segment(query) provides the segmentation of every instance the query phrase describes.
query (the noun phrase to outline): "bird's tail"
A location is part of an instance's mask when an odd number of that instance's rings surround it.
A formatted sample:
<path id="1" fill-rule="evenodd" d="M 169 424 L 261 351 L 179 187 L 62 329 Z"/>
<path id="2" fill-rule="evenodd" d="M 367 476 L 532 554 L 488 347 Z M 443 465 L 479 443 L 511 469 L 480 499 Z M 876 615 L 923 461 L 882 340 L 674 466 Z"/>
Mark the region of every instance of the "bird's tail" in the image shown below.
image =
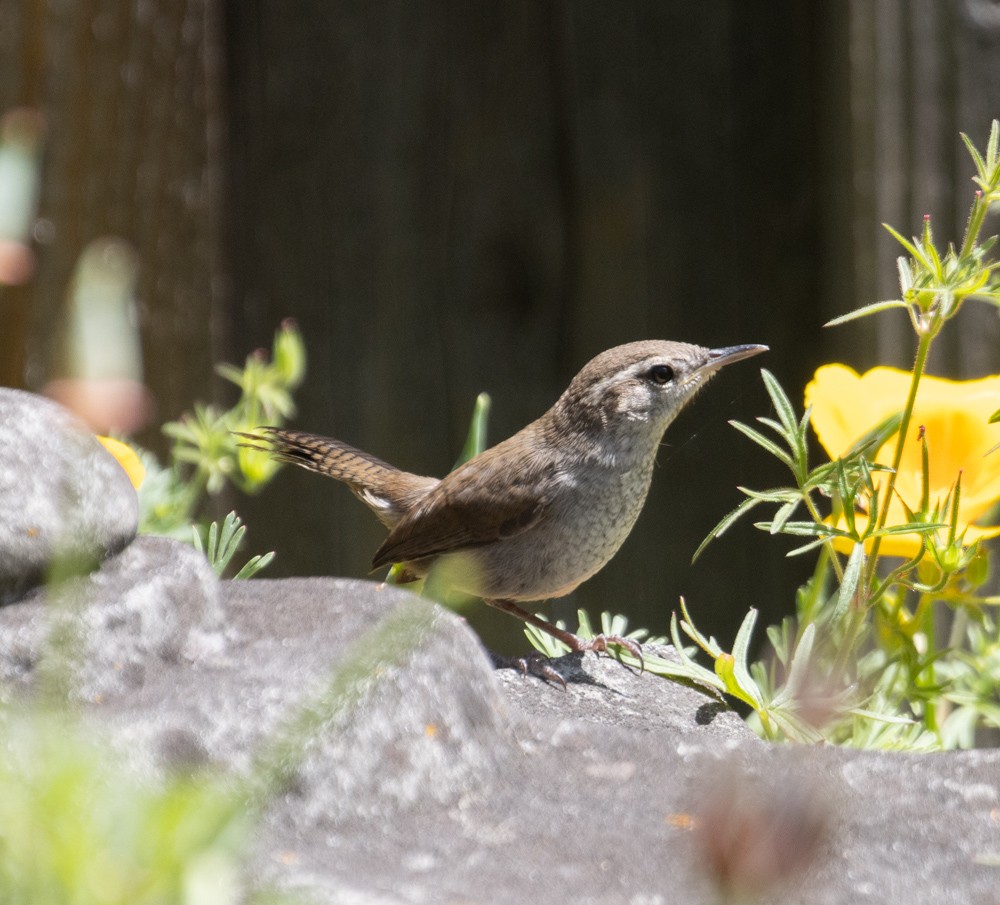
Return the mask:
<path id="1" fill-rule="evenodd" d="M 420 476 L 403 471 L 373 456 L 338 440 L 304 432 L 271 427 L 261 427 L 254 433 L 235 433 L 244 440 L 238 445 L 268 453 L 275 458 L 333 478 L 342 482 L 390 528 L 439 481 L 435 478 Z"/>

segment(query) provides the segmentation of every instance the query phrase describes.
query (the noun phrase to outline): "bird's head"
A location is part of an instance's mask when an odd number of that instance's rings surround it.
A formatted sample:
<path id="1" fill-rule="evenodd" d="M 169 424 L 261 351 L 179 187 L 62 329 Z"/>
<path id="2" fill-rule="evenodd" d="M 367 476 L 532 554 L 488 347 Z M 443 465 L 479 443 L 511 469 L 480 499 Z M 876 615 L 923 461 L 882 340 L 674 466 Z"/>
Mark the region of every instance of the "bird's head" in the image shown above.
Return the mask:
<path id="1" fill-rule="evenodd" d="M 686 405 L 719 369 L 728 364 L 767 351 L 767 346 L 753 344 L 714 349 L 679 342 L 648 340 L 615 347 L 596 356 L 577 375 L 554 407 L 560 421 L 597 431 L 654 436 L 657 443 L 668 426 Z"/>

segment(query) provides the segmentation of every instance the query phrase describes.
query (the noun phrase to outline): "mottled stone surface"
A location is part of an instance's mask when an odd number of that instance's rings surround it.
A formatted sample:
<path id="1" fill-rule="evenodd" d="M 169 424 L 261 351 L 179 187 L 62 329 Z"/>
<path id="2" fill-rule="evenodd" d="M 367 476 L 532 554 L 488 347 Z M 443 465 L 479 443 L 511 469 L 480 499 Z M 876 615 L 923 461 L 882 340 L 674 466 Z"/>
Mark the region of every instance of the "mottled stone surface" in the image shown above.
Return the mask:
<path id="1" fill-rule="evenodd" d="M 76 562 L 99 561 L 126 546 L 135 535 L 138 522 L 138 498 L 125 472 L 90 432 L 62 407 L 39 395 L 0 387 L 0 604 L 9 602 L 41 582 L 59 556 Z"/>
<path id="2" fill-rule="evenodd" d="M 632 903 L 717 903 L 708 866 L 733 870 L 734 851 L 748 854 L 751 866 L 797 867 L 764 887 L 759 901 L 778 903 L 1000 902 L 1000 752 L 987 751 L 931 755 L 770 746 L 758 740 L 736 715 L 697 692 L 591 654 L 570 656 L 556 663 L 569 681 L 568 691 L 511 671 L 496 671 L 464 621 L 401 590 L 360 581 L 305 579 L 217 583 L 200 554 L 172 541 L 141 538 L 92 576 L 77 582 L 59 610 L 83 639 L 70 671 L 88 720 L 107 731 L 136 768 L 151 777 L 174 764 L 212 763 L 245 776 L 255 758 L 277 751 L 274 740 L 300 733 L 305 743 L 281 754 L 284 781 L 258 827 L 246 872 L 250 884 L 273 884 L 328 903 Z M 0 672 L 14 693 L 31 687 L 52 616 L 44 591 L 0 610 Z"/>

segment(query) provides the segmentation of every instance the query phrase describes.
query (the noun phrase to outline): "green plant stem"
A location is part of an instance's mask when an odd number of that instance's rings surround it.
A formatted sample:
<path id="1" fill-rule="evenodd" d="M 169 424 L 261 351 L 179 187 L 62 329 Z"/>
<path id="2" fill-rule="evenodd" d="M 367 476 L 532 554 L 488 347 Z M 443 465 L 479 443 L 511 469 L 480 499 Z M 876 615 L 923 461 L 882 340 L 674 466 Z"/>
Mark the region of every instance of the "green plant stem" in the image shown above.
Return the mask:
<path id="1" fill-rule="evenodd" d="M 877 601 L 881 599 L 886 592 L 890 589 L 892 585 L 902 581 L 906 575 L 915 569 L 924 556 L 924 549 L 922 548 L 919 554 L 913 558 L 902 563 L 888 574 L 878 586 L 871 597 L 872 601 Z M 922 591 L 926 593 L 927 589 L 921 588 Z M 946 577 L 942 586 L 948 581 Z M 910 583 L 906 586 L 912 586 Z"/>
<path id="2" fill-rule="evenodd" d="M 769 741 L 777 741 L 779 737 L 779 731 L 773 722 L 765 707 L 759 708 L 754 707 L 754 710 L 760 722 L 765 739 Z"/>
<path id="3" fill-rule="evenodd" d="M 936 642 L 936 636 L 934 624 L 935 610 L 932 597 L 923 596 L 916 610 L 922 614 L 921 623 L 927 647 L 926 654 L 928 660 L 927 664 L 916 677 L 916 684 L 921 687 L 933 689 L 935 682 L 935 667 L 934 654 Z M 923 704 L 924 714 L 924 723 L 927 729 L 937 735 L 940 743 L 940 729 L 937 718 L 936 695 L 928 694 Z"/>
<path id="4" fill-rule="evenodd" d="M 949 649 L 953 650 L 959 648 L 966 636 L 966 631 L 968 623 L 968 613 L 963 609 L 960 608 L 952 610 L 952 623 L 949 638 Z"/>
<path id="5" fill-rule="evenodd" d="M 970 254 L 975 246 L 982 226 L 989 208 L 989 204 L 981 193 L 977 192 L 973 203 L 969 221 L 960 254 L 964 257 Z"/>
<path id="6" fill-rule="evenodd" d="M 893 459 L 885 493 L 876 524 L 876 531 L 884 529 L 895 488 L 896 478 L 907 439 L 920 380 L 925 368 L 931 344 L 938 331 L 940 325 L 936 324 L 920 332 L 918 345 L 912 372 L 908 395 L 901 417 Z M 879 552 L 882 537 L 876 534 L 873 541 L 866 569 L 865 588 L 872 588 L 875 579 Z"/>
<path id="7" fill-rule="evenodd" d="M 819 574 L 820 566 L 825 570 L 827 559 L 831 562 L 838 581 L 842 583 L 844 576 L 843 567 L 833 545 L 833 539 L 831 538 L 821 547 L 822 553 L 817 564 L 817 570 L 814 576 Z M 815 504 L 810 493 L 804 493 L 803 497 L 805 504 L 810 515 L 817 524 L 822 524 L 824 519 Z"/>
<path id="8" fill-rule="evenodd" d="M 836 553 L 831 549 L 832 543 L 824 544 L 820 549 L 811 579 L 811 588 L 805 606 L 799 609 L 800 632 L 803 624 L 815 622 L 823 603 L 822 596 L 825 589 L 824 578 L 830 558 L 837 560 Z"/>

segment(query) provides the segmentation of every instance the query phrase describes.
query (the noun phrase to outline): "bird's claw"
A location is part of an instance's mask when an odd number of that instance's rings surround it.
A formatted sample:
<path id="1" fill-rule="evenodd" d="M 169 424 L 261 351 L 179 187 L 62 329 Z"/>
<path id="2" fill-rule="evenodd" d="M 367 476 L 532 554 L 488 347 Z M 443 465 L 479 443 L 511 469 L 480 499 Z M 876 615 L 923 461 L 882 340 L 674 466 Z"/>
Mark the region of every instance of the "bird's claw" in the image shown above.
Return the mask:
<path id="1" fill-rule="evenodd" d="M 490 651 L 495 668 L 514 668 L 519 670 L 523 676 L 532 675 L 549 682 L 561 684 L 563 690 L 567 690 L 567 684 L 565 678 L 550 665 L 550 659 L 539 652 L 533 652 L 525 656 L 517 657 L 507 657 Z"/>
<path id="2" fill-rule="evenodd" d="M 565 678 L 552 667 L 550 658 L 536 651 L 520 657 L 509 657 L 490 651 L 495 668 L 517 668 L 523 676 L 532 675 L 553 683 L 558 683 L 566 691 L 567 685 Z M 575 652 L 609 653 L 609 644 L 626 650 L 639 661 L 640 672 L 644 672 L 644 662 L 641 646 L 633 639 L 616 634 L 607 634 L 601 633 L 585 640 L 575 635 L 564 635 L 560 638 Z M 614 650 L 615 655 L 623 666 L 620 650 Z"/>

